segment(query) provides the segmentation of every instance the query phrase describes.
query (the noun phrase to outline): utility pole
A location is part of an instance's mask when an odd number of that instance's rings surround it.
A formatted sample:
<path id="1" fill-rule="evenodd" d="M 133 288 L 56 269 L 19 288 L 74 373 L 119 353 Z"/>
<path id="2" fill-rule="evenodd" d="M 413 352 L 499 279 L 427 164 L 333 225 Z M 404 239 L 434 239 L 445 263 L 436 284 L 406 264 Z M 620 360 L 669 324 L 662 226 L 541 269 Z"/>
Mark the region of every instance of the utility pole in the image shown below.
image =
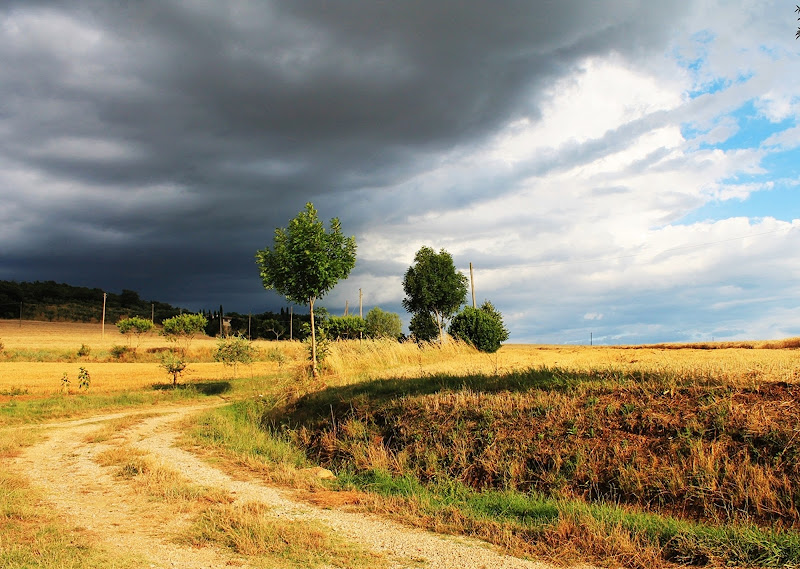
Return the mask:
<path id="1" fill-rule="evenodd" d="M 344 313 L 344 316 L 348 316 L 349 310 L 349 302 L 347 299 L 346 302 Z"/>
<path id="2" fill-rule="evenodd" d="M 154 323 L 154 303 L 151 303 L 151 323 Z"/>
<path id="3" fill-rule="evenodd" d="M 251 322 L 252 314 L 251 311 L 248 315 L 248 339 L 250 342 L 251 338 Z"/>
<path id="4" fill-rule="evenodd" d="M 289 309 L 290 315 L 290 341 L 293 340 L 293 307 L 294 306 L 290 305 L 290 311 Z"/>
<path id="5" fill-rule="evenodd" d="M 220 336 L 222 339 L 223 335 L 223 307 L 224 306 L 220 305 L 219 318 L 220 316 Z"/>
<path id="6" fill-rule="evenodd" d="M 473 266 L 471 261 L 470 264 L 470 279 L 472 294 L 472 304 L 473 308 L 476 308 L 475 289 L 474 285 L 474 281 Z"/>
<path id="7" fill-rule="evenodd" d="M 362 290 L 363 289 L 359 288 L 359 315 L 363 320 L 363 299 Z"/>
<path id="8" fill-rule="evenodd" d="M 104 329 L 105 321 L 106 303 L 107 293 L 104 292 L 103 295 L 102 320 L 101 329 L 101 338 L 105 339 L 104 338 Z"/>

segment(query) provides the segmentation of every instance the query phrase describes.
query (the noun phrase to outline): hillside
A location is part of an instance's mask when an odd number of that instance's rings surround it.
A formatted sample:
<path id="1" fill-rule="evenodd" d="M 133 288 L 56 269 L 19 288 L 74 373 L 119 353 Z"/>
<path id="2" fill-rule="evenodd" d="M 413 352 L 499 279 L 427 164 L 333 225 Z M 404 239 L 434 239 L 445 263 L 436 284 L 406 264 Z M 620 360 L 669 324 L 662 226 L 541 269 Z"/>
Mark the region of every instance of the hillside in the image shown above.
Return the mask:
<path id="1" fill-rule="evenodd" d="M 104 291 L 98 288 L 79 287 L 52 281 L 19 282 L 13 281 L 0 281 L 0 318 L 5 319 L 41 320 L 67 322 L 99 322 L 102 317 Z M 149 318 L 152 316 L 157 323 L 180 312 L 180 308 L 161 302 L 141 299 L 136 291 L 124 289 L 118 294 L 108 292 L 106 300 L 106 322 L 115 322 L 122 318 L 136 316 Z"/>

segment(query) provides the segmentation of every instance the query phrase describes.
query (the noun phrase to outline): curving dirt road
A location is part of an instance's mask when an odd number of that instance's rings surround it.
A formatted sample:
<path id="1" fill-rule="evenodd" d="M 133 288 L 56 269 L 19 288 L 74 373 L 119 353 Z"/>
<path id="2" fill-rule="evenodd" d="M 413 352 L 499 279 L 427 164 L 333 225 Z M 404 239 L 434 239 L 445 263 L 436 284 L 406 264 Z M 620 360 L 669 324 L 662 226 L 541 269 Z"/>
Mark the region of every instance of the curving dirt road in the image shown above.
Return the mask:
<path id="1" fill-rule="evenodd" d="M 550 569 L 552 565 L 501 555 L 481 541 L 440 535 L 406 527 L 378 517 L 332 509 L 323 509 L 292 499 L 292 492 L 251 480 L 238 480 L 175 445 L 180 421 L 187 415 L 211 407 L 205 404 L 148 410 L 148 417 L 116 432 L 113 437 L 101 442 L 87 442 L 87 435 L 98 430 L 104 421 L 143 413 L 139 411 L 103 415 L 74 421 L 53 423 L 44 426 L 45 440 L 25 450 L 13 463 L 13 467 L 44 491 L 51 505 L 74 525 L 92 533 L 111 550 L 140 558 L 143 567 L 196 569 L 229 566 L 248 567 L 248 559 L 223 548 L 182 545 L 175 539 L 190 525 L 193 514 L 175 503 L 154 500 L 138 492 L 128 483 L 114 476 L 112 468 L 100 466 L 96 460 L 98 453 L 126 444 L 146 452 L 199 485 L 227 491 L 235 501 L 265 503 L 272 513 L 287 519 L 312 520 L 333 529 L 335 533 L 384 557 L 392 568 L 469 569 L 489 568 L 506 569 Z"/>

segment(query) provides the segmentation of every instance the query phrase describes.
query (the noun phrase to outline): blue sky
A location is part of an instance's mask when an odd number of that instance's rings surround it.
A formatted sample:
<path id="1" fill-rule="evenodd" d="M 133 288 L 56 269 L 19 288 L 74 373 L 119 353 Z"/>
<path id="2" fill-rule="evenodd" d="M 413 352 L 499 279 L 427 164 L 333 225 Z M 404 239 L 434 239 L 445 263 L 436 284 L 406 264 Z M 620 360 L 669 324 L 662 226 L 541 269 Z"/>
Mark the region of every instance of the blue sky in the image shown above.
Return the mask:
<path id="1" fill-rule="evenodd" d="M 70 3 L 10 2 L 0 8 L 0 200 L 0 279 L 55 280 L 110 290 L 135 289 L 143 296 L 197 309 L 224 305 L 242 312 L 276 309 L 286 303 L 262 289 L 252 256 L 310 200 L 325 219 L 336 216 L 359 243 L 357 268 L 321 302 L 335 314 L 355 305 L 361 288 L 365 304 L 402 313 L 402 277 L 421 245 L 447 249 L 465 274 L 473 262 L 478 300 L 489 299 L 502 311 L 514 342 L 620 344 L 677 341 L 763 339 L 800 335 L 800 151 L 800 50 L 793 3 L 692 1 L 507 2 L 349 3 L 326 5 L 295 1 L 200 3 L 146 1 L 125 7 L 94 0 Z"/>

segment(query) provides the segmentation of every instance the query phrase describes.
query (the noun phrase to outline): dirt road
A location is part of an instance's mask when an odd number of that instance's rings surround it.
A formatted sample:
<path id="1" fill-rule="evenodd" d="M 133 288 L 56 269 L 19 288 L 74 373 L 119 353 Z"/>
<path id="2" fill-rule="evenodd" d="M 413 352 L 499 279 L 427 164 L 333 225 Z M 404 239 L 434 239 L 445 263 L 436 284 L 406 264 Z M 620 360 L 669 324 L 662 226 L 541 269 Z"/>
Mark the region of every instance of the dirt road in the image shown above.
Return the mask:
<path id="1" fill-rule="evenodd" d="M 393 568 L 468 569 L 488 568 L 507 569 L 517 568 L 548 569 L 550 565 L 502 555 L 483 543 L 475 540 L 445 536 L 406 527 L 378 517 L 332 509 L 322 509 L 294 499 L 291 491 L 268 486 L 257 480 L 237 480 L 194 455 L 175 446 L 180 421 L 187 415 L 210 407 L 194 405 L 147 410 L 152 415 L 119 430 L 103 442 L 91 442 L 87 435 L 98 430 L 104 422 L 142 412 L 133 411 L 44 425 L 45 439 L 14 459 L 13 467 L 43 490 L 52 507 L 72 524 L 92 533 L 109 548 L 141 559 L 142 567 L 187 569 L 231 566 L 248 567 L 248 559 L 223 548 L 182 545 L 176 538 L 186 530 L 195 514 L 173 502 L 157 501 L 135 490 L 129 483 L 114 476 L 113 468 L 100 466 L 96 459 L 101 452 L 124 444 L 137 448 L 181 473 L 196 484 L 227 491 L 235 501 L 265 503 L 273 514 L 289 519 L 308 520 L 327 526 L 339 535 L 385 558 Z"/>

